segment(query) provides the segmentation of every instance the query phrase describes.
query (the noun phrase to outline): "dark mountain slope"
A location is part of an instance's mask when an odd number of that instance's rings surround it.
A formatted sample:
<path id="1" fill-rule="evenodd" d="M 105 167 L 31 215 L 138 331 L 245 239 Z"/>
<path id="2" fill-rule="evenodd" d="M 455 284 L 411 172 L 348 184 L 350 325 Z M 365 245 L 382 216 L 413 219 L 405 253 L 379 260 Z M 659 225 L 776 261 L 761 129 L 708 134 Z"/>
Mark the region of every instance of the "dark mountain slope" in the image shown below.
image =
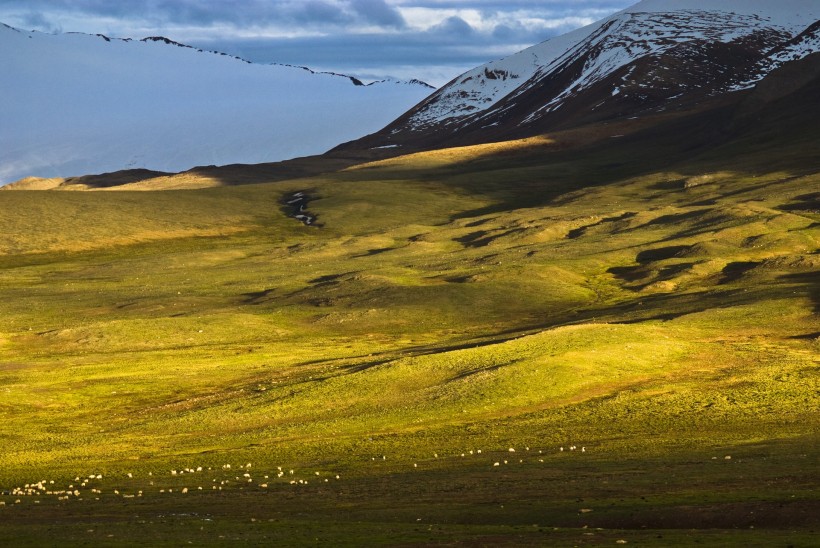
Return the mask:
<path id="1" fill-rule="evenodd" d="M 817 10 L 809 3 L 772 4 L 760 15 L 744 4 L 717 3 L 715 7 L 694 8 L 687 2 L 646 1 L 598 23 L 528 49 L 506 59 L 489 63 L 462 75 L 378 133 L 338 147 L 339 151 L 362 150 L 389 146 L 407 151 L 516 139 L 599 122 L 708 107 L 719 102 L 738 100 L 727 97 L 750 88 L 775 69 L 819 50 Z"/>

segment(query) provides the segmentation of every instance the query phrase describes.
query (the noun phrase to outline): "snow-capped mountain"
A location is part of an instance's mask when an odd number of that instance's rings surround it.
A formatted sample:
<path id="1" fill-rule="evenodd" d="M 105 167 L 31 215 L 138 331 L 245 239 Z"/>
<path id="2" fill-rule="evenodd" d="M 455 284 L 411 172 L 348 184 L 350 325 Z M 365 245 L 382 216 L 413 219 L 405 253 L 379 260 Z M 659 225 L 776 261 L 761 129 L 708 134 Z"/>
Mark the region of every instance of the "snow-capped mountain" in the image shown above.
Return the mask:
<path id="1" fill-rule="evenodd" d="M 320 153 L 338 144 L 377 130 L 426 97 L 433 89 L 422 82 L 384 81 L 365 86 L 351 77 L 313 72 L 300 67 L 253 64 L 230 56 L 191 48 L 160 36 L 134 41 L 73 33 L 55 35 L 22 31 L 0 24 L 0 185 L 28 176 L 61 177 L 139 168 L 163 171 L 179 171 L 200 165 L 267 162 Z"/>
<path id="2" fill-rule="evenodd" d="M 571 125 L 686 107 L 732 92 L 749 88 L 779 66 L 820 50 L 820 0 L 645 0 L 598 22 L 534 46 L 501 60 L 491 62 L 462 74 L 380 132 L 351 145 L 355 148 L 383 146 L 418 148 L 483 141 L 530 135 Z"/>

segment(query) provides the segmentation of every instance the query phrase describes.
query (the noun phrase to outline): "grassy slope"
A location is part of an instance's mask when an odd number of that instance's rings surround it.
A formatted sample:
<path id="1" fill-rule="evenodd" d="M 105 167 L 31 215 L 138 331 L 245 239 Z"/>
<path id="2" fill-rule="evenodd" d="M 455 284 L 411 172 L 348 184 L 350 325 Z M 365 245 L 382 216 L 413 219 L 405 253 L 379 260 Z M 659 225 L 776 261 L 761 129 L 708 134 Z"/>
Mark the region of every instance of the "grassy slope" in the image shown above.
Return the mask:
<path id="1" fill-rule="evenodd" d="M 682 126 L 674 139 L 619 138 L 568 148 L 547 140 L 416 155 L 352 168 L 320 178 L 190 191 L 89 193 L 0 192 L 0 419 L 0 487 L 8 489 L 46 480 L 46 491 L 78 490 L 81 494 L 0 495 L 0 529 L 21 546 L 59 537 L 73 542 L 224 543 L 238 540 L 388 544 L 613 544 L 617 539 L 658 544 L 807 545 L 817 524 L 818 297 L 817 212 L 811 193 L 820 183 L 812 129 L 791 134 L 773 148 L 764 131 L 706 152 L 686 152 L 679 144 L 697 136 Z M 309 189 L 322 228 L 305 227 L 284 215 L 279 204 L 284 194 Z M 199 467 L 204 471 L 172 475 L 170 471 Z"/>

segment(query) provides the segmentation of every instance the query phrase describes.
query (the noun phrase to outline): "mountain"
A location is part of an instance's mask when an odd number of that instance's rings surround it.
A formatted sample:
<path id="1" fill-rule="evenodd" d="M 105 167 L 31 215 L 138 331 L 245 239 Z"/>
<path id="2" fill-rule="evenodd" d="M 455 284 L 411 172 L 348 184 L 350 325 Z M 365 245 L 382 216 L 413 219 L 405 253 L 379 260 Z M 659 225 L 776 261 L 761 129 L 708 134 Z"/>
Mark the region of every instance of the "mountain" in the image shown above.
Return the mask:
<path id="1" fill-rule="evenodd" d="M 73 33 L 55 35 L 23 31 L 0 24 L 0 104 L 3 112 L 0 127 L 0 185 L 28 176 L 57 177 L 130 169 L 178 171 L 201 165 L 272 161 L 320 153 L 337 144 L 375 131 L 427 96 L 433 88 L 421 82 L 382 81 L 366 86 L 351 77 L 310 71 L 302 67 L 254 64 L 228 55 L 202 51 L 162 37 L 152 37 L 139 41 Z"/>
<path id="2" fill-rule="evenodd" d="M 819 168 L 817 142 L 820 53 L 774 70 L 734 103 L 703 111 L 602 123 L 528 139 L 409 154 L 302 179 L 273 182 L 263 165 L 211 168 L 223 180 L 255 179 L 258 184 L 169 192 L 0 192 L 0 389 L 5 396 L 0 405 L 0 533 L 9 546 L 85 545 L 112 538 L 209 545 L 221 531 L 252 545 L 364 545 L 615 546 L 620 538 L 630 546 L 812 546 L 820 523 L 816 455 L 820 430 L 817 360 L 820 343 Z M 732 128 L 715 146 L 692 147 L 708 128 Z M 306 227 L 294 215 L 309 215 L 318 221 Z"/>
<path id="3" fill-rule="evenodd" d="M 406 546 L 813 546 L 820 526 L 817 462 L 820 428 L 817 357 L 820 353 L 820 154 L 820 53 L 812 53 L 817 26 L 797 31 L 761 31 L 773 46 L 762 56 L 731 42 L 707 42 L 715 62 L 745 70 L 724 76 L 703 61 L 702 89 L 696 88 L 688 57 L 668 53 L 637 57 L 560 101 L 560 108 L 520 131 L 557 128 L 533 137 L 401 154 L 408 148 L 500 136 L 517 129 L 498 114 L 497 134 L 463 133 L 443 122 L 422 140 L 393 147 L 378 138 L 363 148 L 269 164 L 208 166 L 173 175 L 142 169 L 57 181 L 30 181 L 2 187 L 143 190 L 150 192 L 0 192 L 0 535 L 6 546 L 126 544 L 213 545 L 219 537 L 251 545 Z M 633 89 L 617 79 L 633 66 L 655 71 L 684 96 L 668 98 L 661 87 Z M 516 89 L 494 99 L 529 116 L 558 95 L 535 95 L 547 82 L 528 79 L 532 101 L 515 104 Z M 145 46 L 186 50 L 160 40 Z M 572 106 L 579 119 L 557 118 Z"/>
<path id="4" fill-rule="evenodd" d="M 752 87 L 774 69 L 820 50 L 820 4 L 814 0 L 785 0 L 774 2 L 759 0 L 646 0 L 598 22 L 542 43 L 501 60 L 493 61 L 462 74 L 378 133 L 339 148 L 345 150 L 390 146 L 405 150 L 426 149 L 525 137 L 595 122 L 694 108 Z"/>

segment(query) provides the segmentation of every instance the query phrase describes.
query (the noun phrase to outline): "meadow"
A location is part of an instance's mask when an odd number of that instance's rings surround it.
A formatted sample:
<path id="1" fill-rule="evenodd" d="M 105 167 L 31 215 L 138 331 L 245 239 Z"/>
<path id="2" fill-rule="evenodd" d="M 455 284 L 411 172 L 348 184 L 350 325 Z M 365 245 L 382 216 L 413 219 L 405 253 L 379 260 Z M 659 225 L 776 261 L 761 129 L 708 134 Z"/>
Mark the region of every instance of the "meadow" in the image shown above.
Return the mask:
<path id="1" fill-rule="evenodd" d="M 656 126 L 603 126 L 514 142 L 421 153 L 364 163 L 320 175 L 234 186 L 226 175 L 220 186 L 176 190 L 0 191 L 0 531 L 8 545 L 225 545 L 240 542 L 297 545 L 454 545 L 458 546 L 587 545 L 811 546 L 820 525 L 817 446 L 820 425 L 818 243 L 820 173 L 812 127 L 772 141 L 769 127 L 706 147 L 689 124 L 665 119 Z M 303 191 L 317 225 L 307 227 L 290 216 L 284 201 Z"/>

